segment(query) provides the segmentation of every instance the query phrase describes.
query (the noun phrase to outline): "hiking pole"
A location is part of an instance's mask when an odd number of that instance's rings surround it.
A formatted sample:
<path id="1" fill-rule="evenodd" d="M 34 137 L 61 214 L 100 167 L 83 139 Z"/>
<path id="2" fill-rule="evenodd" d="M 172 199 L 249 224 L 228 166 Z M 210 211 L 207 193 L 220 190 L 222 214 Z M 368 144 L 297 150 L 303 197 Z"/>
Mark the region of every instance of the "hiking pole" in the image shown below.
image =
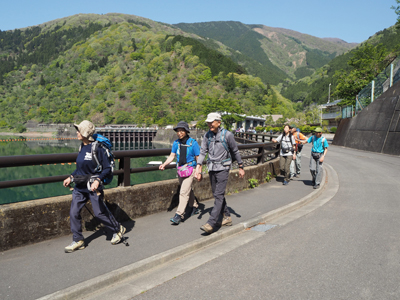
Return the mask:
<path id="1" fill-rule="evenodd" d="M 97 224 L 98 222 L 99 226 L 101 223 L 88 208 L 85 203 L 84 206 L 87 210 L 92 216 L 96 221 Z M 122 235 L 121 240 L 124 245 L 125 243 L 125 246 L 129 246 L 129 244 L 130 243 L 126 242 L 126 238 Z M 110 217 L 109 218 L 111 223 L 113 224 L 115 230 L 116 228 L 117 230 L 116 223 L 115 223 L 116 221 L 114 217 L 115 222 L 112 221 Z M 103 202 L 109 214 L 109 215 L 113 215 L 111 213 L 104 202 L 103 200 Z M 101 226 L 105 234 L 108 234 L 103 226 Z M 118 231 L 116 232 L 119 232 L 119 228 Z"/>
<path id="2" fill-rule="evenodd" d="M 96 227 L 102 224 L 94 215 L 88 208 L 86 205 L 86 204 L 85 202 L 84 206 L 87 210 L 92 216 L 94 220 L 95 220 L 98 225 Z M 103 230 L 106 235 L 107 233 L 104 227 L 102 225 L 101 227 Z"/>
<path id="3" fill-rule="evenodd" d="M 118 224 L 114 216 L 110 211 L 107 206 L 105 202 L 104 197 L 101 197 L 101 198 L 106 209 L 108 213 L 110 222 L 111 223 L 114 225 L 115 230 L 117 230 L 117 235 L 121 229 L 117 228 L 116 224 Z M 126 240 L 126 236 L 125 238 L 123 234 L 121 235 L 121 239 L 122 243 L 126 246 L 129 246 L 129 244 Z M 110 219 L 112 218 L 113 220 Z"/>

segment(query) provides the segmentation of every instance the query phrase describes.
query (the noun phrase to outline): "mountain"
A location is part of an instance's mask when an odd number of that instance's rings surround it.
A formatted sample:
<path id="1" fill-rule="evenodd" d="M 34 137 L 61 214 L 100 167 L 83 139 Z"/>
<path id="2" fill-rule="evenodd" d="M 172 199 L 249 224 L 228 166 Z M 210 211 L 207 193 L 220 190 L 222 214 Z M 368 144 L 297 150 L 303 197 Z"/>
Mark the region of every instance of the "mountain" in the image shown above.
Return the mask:
<path id="1" fill-rule="evenodd" d="M 366 43 L 373 45 L 382 44 L 393 56 L 397 56 L 400 52 L 400 28 L 396 25 L 380 31 L 375 34 L 356 48 L 351 49 L 351 50 L 336 57 L 319 69 L 312 75 L 291 83 L 285 82 L 281 91 L 282 95 L 294 102 L 302 102 L 306 106 L 312 103 L 326 103 L 328 98 L 329 86 L 331 83 L 331 97 L 335 90 L 337 81 L 334 75 L 336 71 L 343 70 L 350 71 L 352 68 L 347 63 L 351 58 L 356 50 L 361 46 Z"/>
<path id="2" fill-rule="evenodd" d="M 280 97 L 272 87 L 246 71 L 244 67 L 231 59 L 234 51 L 222 43 L 187 33 L 176 27 L 132 15 L 118 14 L 97 15 L 93 14 L 82 14 L 56 20 L 32 27 L 10 31 L 0 32 L 0 127 L 22 131 L 24 123 L 30 120 L 39 122 L 68 123 L 89 119 L 96 124 L 113 123 L 128 123 L 165 125 L 182 121 L 204 120 L 206 114 L 215 110 L 252 114 L 282 114 L 291 118 L 295 113 L 292 103 Z"/>
<path id="3" fill-rule="evenodd" d="M 356 46 L 354 43 L 347 43 L 338 39 L 323 39 L 304 34 L 291 30 L 280 28 L 269 27 L 264 25 L 247 25 L 240 22 L 228 21 L 222 21 L 220 22 L 186 23 L 180 23 L 174 25 L 185 31 L 216 40 L 248 57 L 253 59 L 262 65 L 268 72 L 282 81 L 282 71 L 286 75 L 284 76 L 293 79 L 300 79 L 311 74 L 337 56 Z M 234 61 L 239 61 L 233 57 Z"/>

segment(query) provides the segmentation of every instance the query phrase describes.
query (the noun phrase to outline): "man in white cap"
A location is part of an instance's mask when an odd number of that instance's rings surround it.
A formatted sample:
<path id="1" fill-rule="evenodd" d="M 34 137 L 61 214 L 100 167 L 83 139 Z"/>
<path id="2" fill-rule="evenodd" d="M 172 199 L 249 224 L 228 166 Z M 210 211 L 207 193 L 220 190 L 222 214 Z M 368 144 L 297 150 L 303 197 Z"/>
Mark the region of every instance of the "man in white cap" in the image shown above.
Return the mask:
<path id="1" fill-rule="evenodd" d="M 206 155 L 208 153 L 207 165 L 213 194 L 215 199 L 214 206 L 210 214 L 210 218 L 205 225 L 201 226 L 201 230 L 209 234 L 213 232 L 217 226 L 220 216 L 222 216 L 222 221 L 221 226 L 228 226 L 232 225 L 232 221 L 225 198 L 225 192 L 233 157 L 237 160 L 239 167 L 239 177 L 243 178 L 245 174 L 241 157 L 233 134 L 225 129 L 221 129 L 221 115 L 218 113 L 209 113 L 206 120 L 209 130 L 204 137 L 202 143 L 195 173 L 195 177 L 200 181 L 201 179 L 202 165 Z"/>

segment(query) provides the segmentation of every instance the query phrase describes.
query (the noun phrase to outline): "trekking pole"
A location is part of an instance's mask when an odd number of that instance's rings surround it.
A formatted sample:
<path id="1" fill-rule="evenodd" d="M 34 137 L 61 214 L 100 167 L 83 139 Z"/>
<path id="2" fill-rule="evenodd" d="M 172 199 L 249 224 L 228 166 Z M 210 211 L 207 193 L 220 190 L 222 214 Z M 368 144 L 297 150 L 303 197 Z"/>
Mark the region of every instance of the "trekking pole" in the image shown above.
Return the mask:
<path id="1" fill-rule="evenodd" d="M 96 227 L 100 225 L 101 225 L 101 221 L 100 223 L 99 221 L 94 215 L 88 208 L 85 203 L 84 206 L 87 210 L 92 216 L 94 220 L 95 220 L 98 225 Z M 107 233 L 104 227 L 102 225 L 101 228 L 102 228 L 104 233 L 107 234 Z"/>
<path id="2" fill-rule="evenodd" d="M 119 233 L 120 229 L 121 228 L 117 228 L 116 224 L 118 224 L 114 216 L 110 211 L 107 206 L 105 202 L 104 197 L 101 197 L 104 205 L 108 213 L 110 222 L 111 223 L 114 225 L 115 230 L 117 230 L 117 234 Z M 123 234 L 122 233 L 121 239 L 122 243 L 126 246 L 129 246 L 129 244 L 126 240 L 126 236 L 125 238 Z M 112 219 L 114 220 L 111 220 Z"/>

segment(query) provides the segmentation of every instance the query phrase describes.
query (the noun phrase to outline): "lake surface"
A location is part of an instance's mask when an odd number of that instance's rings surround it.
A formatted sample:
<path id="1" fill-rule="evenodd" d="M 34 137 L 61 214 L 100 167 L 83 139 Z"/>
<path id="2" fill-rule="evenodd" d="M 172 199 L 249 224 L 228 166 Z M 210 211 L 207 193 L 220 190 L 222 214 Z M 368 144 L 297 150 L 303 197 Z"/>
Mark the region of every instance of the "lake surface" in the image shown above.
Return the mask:
<path id="1" fill-rule="evenodd" d="M 68 153 L 78 152 L 80 141 L 75 139 L 37 138 L 15 137 L 0 136 L 0 156 L 30 155 L 43 154 Z M 69 189 L 63 187 L 62 182 L 53 183 L 20 187 L 4 189 L 0 189 L 0 204 L 4 204 L 44 198 L 72 194 Z M 5 168 L 1 169 L 0 176 L 0 181 L 23 179 L 62 175 L 72 173 L 77 166 L 73 163 L 69 164 L 63 164 Z M 147 172 L 135 174 L 131 174 L 131 185 L 176 178 L 176 170 L 170 169 L 171 170 Z M 123 150 L 171 148 L 167 145 L 153 144 L 131 144 L 129 145 L 114 145 L 113 151 Z M 149 161 L 165 161 L 166 156 L 157 156 L 153 157 L 137 158 L 131 159 L 131 168 L 135 167 L 145 167 Z M 117 176 L 114 176 L 112 183 L 105 188 L 117 187 Z M 118 169 L 118 163 L 116 160 L 116 169 Z"/>

